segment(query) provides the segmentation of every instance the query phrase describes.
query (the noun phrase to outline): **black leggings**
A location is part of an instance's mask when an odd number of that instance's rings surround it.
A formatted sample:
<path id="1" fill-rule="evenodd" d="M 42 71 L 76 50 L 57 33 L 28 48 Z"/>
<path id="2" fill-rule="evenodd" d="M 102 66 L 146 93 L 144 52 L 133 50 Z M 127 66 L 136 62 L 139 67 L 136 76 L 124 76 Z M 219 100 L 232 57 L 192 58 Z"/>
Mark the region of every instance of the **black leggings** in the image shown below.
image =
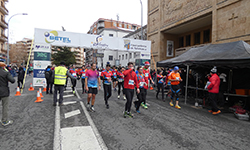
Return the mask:
<path id="1" fill-rule="evenodd" d="M 124 89 L 125 94 L 127 102 L 126 101 L 125 107 L 125 111 L 130 112 L 131 108 L 131 106 L 133 98 L 134 93 L 134 89 Z"/>
<path id="2" fill-rule="evenodd" d="M 179 92 L 181 91 L 179 85 L 171 85 L 171 92 L 172 90 L 171 98 L 173 101 L 174 97 L 176 97 L 176 101 L 180 100 L 179 99 Z"/>
<path id="3" fill-rule="evenodd" d="M 146 97 L 146 89 L 142 88 L 140 88 L 140 92 L 141 93 L 137 94 L 139 100 L 134 102 L 136 107 L 136 110 L 139 110 L 139 108 L 142 102 L 145 101 Z"/>
<path id="4" fill-rule="evenodd" d="M 211 108 L 213 112 L 217 112 L 219 110 L 216 103 L 218 96 L 218 94 L 214 93 L 209 93 L 209 97 L 208 97 L 211 104 Z"/>
<path id="5" fill-rule="evenodd" d="M 111 85 L 109 85 L 103 84 L 104 90 L 104 96 L 105 104 L 107 105 L 108 104 L 108 100 L 111 96 L 112 94 Z"/>
<path id="6" fill-rule="evenodd" d="M 71 79 L 72 86 L 72 90 L 75 91 L 76 84 L 76 80 Z"/>
<path id="7" fill-rule="evenodd" d="M 118 82 L 118 95 L 120 95 L 121 87 L 122 87 L 123 96 L 125 94 L 124 91 L 124 82 Z"/>
<path id="8" fill-rule="evenodd" d="M 23 80 L 18 80 L 18 86 L 21 90 L 22 87 L 20 87 L 22 83 L 23 86 Z M 21 84 L 20 85 L 20 83 L 21 83 Z"/>
<path id="9" fill-rule="evenodd" d="M 158 95 L 160 91 L 161 88 L 162 92 L 162 99 L 164 99 L 164 84 L 162 83 L 158 83 L 157 85 L 158 91 L 157 89 L 157 94 L 156 94 L 158 98 Z"/>
<path id="10" fill-rule="evenodd" d="M 85 90 L 84 88 L 85 86 L 85 79 L 81 78 L 82 86 L 82 92 L 86 91 Z"/>

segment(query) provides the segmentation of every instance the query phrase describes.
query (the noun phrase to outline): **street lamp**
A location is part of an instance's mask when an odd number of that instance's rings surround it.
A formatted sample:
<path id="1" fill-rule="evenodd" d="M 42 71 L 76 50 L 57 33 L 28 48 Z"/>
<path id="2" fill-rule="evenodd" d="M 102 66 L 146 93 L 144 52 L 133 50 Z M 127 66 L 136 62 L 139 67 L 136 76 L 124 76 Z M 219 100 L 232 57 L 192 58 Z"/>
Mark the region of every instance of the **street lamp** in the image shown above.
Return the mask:
<path id="1" fill-rule="evenodd" d="M 140 0 L 141 6 L 141 40 L 143 40 L 143 9 L 142 0 Z"/>
<path id="2" fill-rule="evenodd" d="M 8 29 L 7 36 L 7 65 L 9 65 L 9 23 L 12 17 L 19 15 L 29 15 L 26 13 L 18 13 L 13 15 L 9 18 L 7 28 Z"/>

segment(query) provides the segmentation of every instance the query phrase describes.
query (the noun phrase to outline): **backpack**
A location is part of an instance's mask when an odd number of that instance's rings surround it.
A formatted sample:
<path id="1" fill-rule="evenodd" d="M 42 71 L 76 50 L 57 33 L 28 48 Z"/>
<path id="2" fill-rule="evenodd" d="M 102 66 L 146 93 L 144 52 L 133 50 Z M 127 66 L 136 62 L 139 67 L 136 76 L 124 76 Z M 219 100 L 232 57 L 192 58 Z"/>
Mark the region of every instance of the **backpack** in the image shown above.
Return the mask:
<path id="1" fill-rule="evenodd" d="M 50 78 L 50 71 L 45 71 L 45 78 L 48 79 Z"/>

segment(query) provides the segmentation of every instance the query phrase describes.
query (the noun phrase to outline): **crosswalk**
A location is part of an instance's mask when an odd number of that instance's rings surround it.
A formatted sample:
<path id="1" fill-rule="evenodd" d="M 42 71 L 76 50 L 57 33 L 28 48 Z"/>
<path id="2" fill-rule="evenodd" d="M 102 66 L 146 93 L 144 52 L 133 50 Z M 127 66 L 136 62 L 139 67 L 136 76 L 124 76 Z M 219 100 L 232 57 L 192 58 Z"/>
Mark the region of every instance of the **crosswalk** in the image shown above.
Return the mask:
<path id="1" fill-rule="evenodd" d="M 81 99 L 79 95 L 76 90 L 76 95 L 74 95 L 72 89 L 69 87 L 67 87 L 63 97 L 64 99 L 64 106 L 62 107 L 69 107 L 74 105 L 78 105 L 83 109 L 76 108 L 73 110 L 63 113 L 65 114 L 61 115 L 65 117 L 61 118 L 60 117 L 60 109 L 63 109 L 58 106 L 56 106 L 55 128 L 54 143 L 54 150 L 106 150 L 107 148 L 103 140 L 93 122 L 87 110 L 82 101 L 73 101 L 71 100 L 76 98 Z M 66 120 L 63 119 L 69 119 L 73 117 L 79 117 L 83 116 L 80 114 L 85 114 L 90 125 L 86 126 L 81 126 L 77 125 L 72 127 L 61 127 L 61 123 Z M 58 97 L 59 99 L 59 94 Z"/>

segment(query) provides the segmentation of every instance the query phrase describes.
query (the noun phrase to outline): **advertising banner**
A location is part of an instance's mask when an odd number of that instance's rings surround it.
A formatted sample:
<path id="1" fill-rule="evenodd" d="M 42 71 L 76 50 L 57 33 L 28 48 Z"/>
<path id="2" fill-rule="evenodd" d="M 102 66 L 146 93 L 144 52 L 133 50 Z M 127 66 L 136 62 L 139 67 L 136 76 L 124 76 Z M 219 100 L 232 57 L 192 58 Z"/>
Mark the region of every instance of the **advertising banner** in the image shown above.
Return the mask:
<path id="1" fill-rule="evenodd" d="M 142 40 L 128 39 L 98 35 L 86 34 L 80 33 L 76 33 L 61 31 L 42 29 L 37 29 L 36 27 L 35 32 L 35 41 L 36 43 L 49 44 L 57 46 L 77 47 L 88 48 L 98 49 L 111 50 L 130 51 L 134 51 L 150 53 L 151 51 L 151 41 Z"/>
<path id="2" fill-rule="evenodd" d="M 34 69 L 33 74 L 34 74 L 34 78 L 45 78 L 45 69 Z"/>
<path id="3" fill-rule="evenodd" d="M 46 84 L 46 79 L 44 78 L 33 78 L 33 86 L 44 86 L 42 85 Z"/>
<path id="4" fill-rule="evenodd" d="M 34 67 L 34 69 L 43 69 L 47 68 L 48 65 L 51 65 L 51 61 L 33 61 Z"/>
<path id="5" fill-rule="evenodd" d="M 34 60 L 38 60 L 49 61 L 51 60 L 51 53 L 49 52 L 34 52 Z"/>

